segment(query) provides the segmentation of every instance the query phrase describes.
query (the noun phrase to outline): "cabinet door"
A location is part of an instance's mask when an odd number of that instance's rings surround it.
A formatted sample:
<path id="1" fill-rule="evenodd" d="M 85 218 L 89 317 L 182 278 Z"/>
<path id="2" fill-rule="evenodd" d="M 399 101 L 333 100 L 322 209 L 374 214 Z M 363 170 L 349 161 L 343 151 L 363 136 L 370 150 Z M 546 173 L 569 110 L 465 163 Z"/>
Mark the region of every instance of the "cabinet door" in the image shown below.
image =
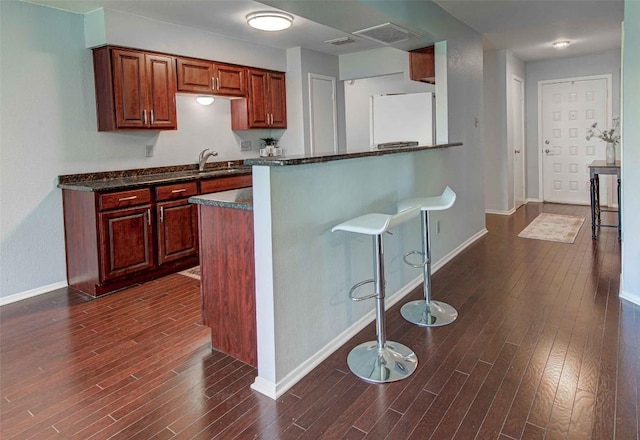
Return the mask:
<path id="1" fill-rule="evenodd" d="M 178 91 L 202 93 L 210 94 L 214 92 L 213 79 L 214 81 L 214 66 L 212 62 L 183 58 L 177 58 L 176 64 L 177 68 L 177 87 Z"/>
<path id="2" fill-rule="evenodd" d="M 147 89 L 145 79 L 145 58 L 142 52 L 114 49 L 112 53 L 113 77 L 114 94 L 116 125 L 119 128 L 143 128 L 147 127 L 148 117 L 146 106 L 147 98 Z"/>
<path id="3" fill-rule="evenodd" d="M 270 124 L 272 128 L 286 128 L 287 123 L 286 112 L 286 95 L 285 76 L 283 73 L 275 72 L 269 72 L 269 98 L 271 119 Z"/>
<path id="4" fill-rule="evenodd" d="M 153 268 L 153 246 L 150 205 L 99 213 L 100 231 L 100 281 L 108 280 Z"/>
<path id="5" fill-rule="evenodd" d="M 148 104 L 148 115 L 149 127 L 163 129 L 176 128 L 176 113 L 175 98 L 176 88 L 174 62 L 172 57 L 158 55 L 148 54 L 145 56 L 146 62 L 146 77 Z"/>
<path id="6" fill-rule="evenodd" d="M 409 52 L 410 62 L 410 80 L 425 82 L 433 84 L 435 83 L 435 65 L 434 46 L 430 46 L 423 48 L 414 50 Z"/>
<path id="7" fill-rule="evenodd" d="M 246 96 L 246 75 L 247 69 L 243 67 L 223 64 L 215 64 L 215 79 L 216 83 L 215 88 L 215 94 L 229 96 Z"/>
<path id="8" fill-rule="evenodd" d="M 249 69 L 248 74 L 249 89 L 248 92 L 248 120 L 250 128 L 268 128 L 269 124 L 268 87 L 268 72 L 260 70 Z"/>
<path id="9" fill-rule="evenodd" d="M 186 199 L 157 203 L 158 235 L 158 263 L 159 265 L 189 256 L 197 254 L 198 250 L 198 234 L 197 211 L 196 205 L 190 204 Z"/>

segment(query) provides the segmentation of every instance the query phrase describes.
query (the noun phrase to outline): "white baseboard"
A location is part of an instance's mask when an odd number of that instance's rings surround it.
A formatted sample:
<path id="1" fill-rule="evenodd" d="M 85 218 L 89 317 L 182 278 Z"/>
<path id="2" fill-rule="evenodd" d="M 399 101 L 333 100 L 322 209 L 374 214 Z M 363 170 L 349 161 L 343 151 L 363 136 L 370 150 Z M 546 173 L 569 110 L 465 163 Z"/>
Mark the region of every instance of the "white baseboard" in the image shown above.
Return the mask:
<path id="1" fill-rule="evenodd" d="M 48 293 L 54 290 L 66 287 L 68 286 L 67 281 L 62 282 L 54 283 L 26 291 L 7 296 L 8 297 L 0 297 L 0 306 L 2 306 L 22 300 L 34 297 L 43 294 Z"/>
<path id="2" fill-rule="evenodd" d="M 621 289 L 619 295 L 619 297 L 630 302 L 639 306 L 640 306 L 640 294 L 638 294 L 627 291 Z"/>
<path id="3" fill-rule="evenodd" d="M 281 380 L 276 383 L 257 376 L 251 388 L 275 400 L 281 396 L 322 362 L 368 325 L 375 320 L 375 310 L 371 310 L 330 342 L 288 374 Z M 432 273 L 434 273 L 476 241 L 488 233 L 486 228 L 477 233 L 432 265 Z M 392 307 L 423 282 L 421 274 L 396 292 L 389 296 L 385 302 L 387 308 Z"/>
<path id="4" fill-rule="evenodd" d="M 541 199 L 533 198 L 529 198 L 528 200 L 527 198 L 527 203 L 532 202 L 537 203 L 541 203 L 545 202 Z"/>
<path id="5" fill-rule="evenodd" d="M 515 208 L 508 211 L 496 210 L 489 209 L 485 209 L 485 213 L 487 214 L 491 214 L 502 215 L 508 216 L 516 212 Z"/>

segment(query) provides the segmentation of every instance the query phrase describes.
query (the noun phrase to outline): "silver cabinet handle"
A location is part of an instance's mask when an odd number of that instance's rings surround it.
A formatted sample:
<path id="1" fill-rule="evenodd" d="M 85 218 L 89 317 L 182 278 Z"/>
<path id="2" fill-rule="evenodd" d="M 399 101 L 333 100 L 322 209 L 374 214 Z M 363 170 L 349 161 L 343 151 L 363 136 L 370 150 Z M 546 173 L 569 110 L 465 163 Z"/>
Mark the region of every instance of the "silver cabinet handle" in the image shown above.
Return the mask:
<path id="1" fill-rule="evenodd" d="M 147 222 L 150 227 L 151 224 L 151 211 L 149 207 L 147 210 Z"/>
<path id="2" fill-rule="evenodd" d="M 163 216 L 164 212 L 164 207 L 162 207 L 164 206 L 160 207 L 160 222 L 163 222 L 164 220 Z"/>
<path id="3" fill-rule="evenodd" d="M 522 151 L 518 150 L 514 150 L 515 155 L 516 154 L 518 154 Z"/>
<path id="4" fill-rule="evenodd" d="M 173 193 L 181 193 L 186 191 L 186 188 L 180 188 L 182 189 L 177 189 L 170 191 Z"/>
<path id="5" fill-rule="evenodd" d="M 124 201 L 126 201 L 133 200 L 137 198 L 137 196 L 128 196 L 130 197 L 125 197 L 117 199 L 121 202 Z"/>
<path id="6" fill-rule="evenodd" d="M 147 111 L 145 108 L 143 111 L 143 123 L 146 125 L 148 121 L 147 120 Z"/>
<path id="7" fill-rule="evenodd" d="M 154 109 L 150 110 L 150 123 L 153 124 L 154 124 L 154 110 L 152 110 Z"/>
<path id="8" fill-rule="evenodd" d="M 212 87 L 211 85 L 212 90 L 215 90 L 216 88 L 216 78 L 214 77 L 210 78 L 212 79 Z"/>

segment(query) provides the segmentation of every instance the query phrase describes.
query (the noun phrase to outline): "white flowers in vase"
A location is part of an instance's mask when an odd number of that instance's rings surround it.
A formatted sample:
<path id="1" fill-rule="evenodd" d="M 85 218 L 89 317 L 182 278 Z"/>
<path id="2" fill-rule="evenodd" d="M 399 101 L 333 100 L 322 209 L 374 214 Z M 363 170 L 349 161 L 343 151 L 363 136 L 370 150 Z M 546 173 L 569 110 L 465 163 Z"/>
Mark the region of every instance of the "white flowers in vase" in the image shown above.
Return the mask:
<path id="1" fill-rule="evenodd" d="M 590 140 L 594 137 L 598 138 L 608 143 L 618 144 L 620 140 L 619 127 L 619 117 L 614 117 L 613 120 L 614 124 L 613 128 L 605 130 L 600 130 L 597 126 L 598 122 L 593 123 L 589 128 L 587 132 L 586 140 Z"/>

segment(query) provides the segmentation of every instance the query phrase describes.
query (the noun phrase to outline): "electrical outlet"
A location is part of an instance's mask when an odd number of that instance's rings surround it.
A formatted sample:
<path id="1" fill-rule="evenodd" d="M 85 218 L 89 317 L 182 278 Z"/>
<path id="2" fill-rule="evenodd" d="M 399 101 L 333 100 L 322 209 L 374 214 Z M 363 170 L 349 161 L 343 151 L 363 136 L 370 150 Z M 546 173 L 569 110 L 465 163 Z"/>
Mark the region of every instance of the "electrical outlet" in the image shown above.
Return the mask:
<path id="1" fill-rule="evenodd" d="M 247 141 L 241 141 L 241 151 L 251 151 L 252 147 L 252 144 L 250 140 L 245 140 Z"/>
<path id="2" fill-rule="evenodd" d="M 153 155 L 153 145 L 146 145 L 145 153 L 146 157 L 152 157 Z"/>

